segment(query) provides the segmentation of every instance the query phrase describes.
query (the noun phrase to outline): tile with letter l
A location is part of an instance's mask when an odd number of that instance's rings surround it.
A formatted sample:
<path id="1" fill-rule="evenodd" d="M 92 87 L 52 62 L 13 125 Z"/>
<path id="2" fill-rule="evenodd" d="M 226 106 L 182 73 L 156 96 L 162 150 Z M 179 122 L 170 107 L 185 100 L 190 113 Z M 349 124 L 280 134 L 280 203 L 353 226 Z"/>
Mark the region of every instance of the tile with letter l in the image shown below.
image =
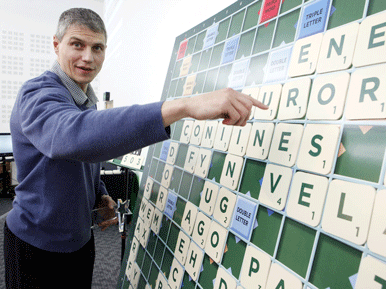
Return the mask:
<path id="1" fill-rule="evenodd" d="M 196 206 L 191 203 L 192 202 L 187 202 L 185 208 L 183 216 L 181 223 L 181 228 L 183 229 L 190 235 L 192 234 L 198 211 Z"/>
<path id="2" fill-rule="evenodd" d="M 386 56 L 385 52 L 386 44 L 386 23 L 385 19 L 386 15 L 386 11 L 378 14 L 365 18 L 360 25 L 353 63 L 354 67 L 359 67 L 373 64 L 386 62 Z"/>
<path id="3" fill-rule="evenodd" d="M 207 181 L 205 181 L 205 182 L 202 194 L 200 201 L 199 208 L 208 215 L 211 216 L 213 214 L 216 202 L 219 189 L 219 186 L 211 182 Z"/>
<path id="4" fill-rule="evenodd" d="M 298 171 L 294 174 L 290 192 L 286 211 L 290 217 L 310 225 L 314 227 L 318 226 L 320 222 L 324 204 L 328 186 L 328 179 L 325 177 Z"/>
<path id="5" fill-rule="evenodd" d="M 326 175 L 331 172 L 335 154 L 337 147 L 340 134 L 340 127 L 337 125 L 313 124 L 309 124 L 305 127 L 297 162 L 297 168 Z"/>
<path id="6" fill-rule="evenodd" d="M 199 156 L 198 156 L 194 172 L 194 174 L 198 176 L 203 179 L 207 177 L 210 166 L 212 159 L 212 151 L 207 149 L 201 148 L 199 150 Z"/>
<path id="7" fill-rule="evenodd" d="M 350 76 L 350 74 L 346 72 L 340 72 L 340 73 L 328 75 L 323 75 L 316 78 L 313 83 L 307 113 L 307 118 L 311 120 L 337 120 L 341 118 L 343 114 L 346 97 Z"/>
<path id="8" fill-rule="evenodd" d="M 363 245 L 367 239 L 373 207 L 375 196 L 375 188 L 369 185 L 359 184 L 335 179 L 331 181 L 328 192 L 322 222 L 322 228 L 327 232 L 359 245 Z"/>
<path id="9" fill-rule="evenodd" d="M 193 240 L 204 250 L 207 238 L 211 223 L 211 219 L 201 212 L 198 212 L 196 219 L 196 220 L 192 235 Z"/>
<path id="10" fill-rule="evenodd" d="M 184 266 L 185 263 L 187 258 L 187 254 L 191 241 L 188 235 L 187 235 L 182 231 L 180 231 L 178 237 L 174 254 L 176 259 Z"/>
<path id="11" fill-rule="evenodd" d="M 354 22 L 350 24 L 326 31 L 324 35 L 320 50 L 319 59 L 317 67 L 317 73 L 323 73 L 347 69 L 351 67 L 352 62 L 359 28 L 359 23 Z"/>
<path id="12" fill-rule="evenodd" d="M 217 129 L 219 122 L 217 121 L 206 121 L 205 124 L 203 135 L 201 142 L 201 147 L 210 148 L 212 148 L 214 144 L 215 137 L 217 130 Z"/>
<path id="13" fill-rule="evenodd" d="M 233 129 L 232 135 L 230 141 L 229 147 L 228 149 L 229 153 L 239 156 L 244 156 L 246 151 L 249 138 L 252 125 L 248 122 L 244 127 L 236 126 Z"/>
<path id="14" fill-rule="evenodd" d="M 262 187 L 260 191 L 259 200 L 264 204 L 278 210 L 283 210 L 285 207 L 288 195 L 293 172 L 291 168 L 276 165 L 272 164 L 268 164 L 266 167 L 263 182 Z"/>
<path id="15" fill-rule="evenodd" d="M 224 248 L 227 237 L 227 230 L 222 226 L 215 221 L 212 221 L 211 224 L 206 243 L 205 247 L 205 251 L 211 259 L 217 263 L 220 263 L 221 260 L 224 252 Z"/>
<path id="16" fill-rule="evenodd" d="M 246 154 L 249 157 L 264 160 L 267 158 L 269 151 L 274 130 L 274 123 L 268 122 L 254 122 L 252 126 L 248 144 Z"/>
<path id="17" fill-rule="evenodd" d="M 170 289 L 178 289 L 181 287 L 181 283 L 184 275 L 184 269 L 182 265 L 180 264 L 176 258 L 174 258 L 172 264 L 168 279 L 168 283 L 170 287 Z"/>
<path id="18" fill-rule="evenodd" d="M 244 160 L 242 157 L 233 155 L 231 154 L 227 154 L 225 158 L 224 166 L 222 172 L 220 180 L 220 184 L 221 184 L 232 190 L 236 190 L 240 177 L 241 172 L 243 165 Z"/>
<path id="19" fill-rule="evenodd" d="M 195 120 L 194 123 L 190 140 L 190 144 L 193 144 L 198 146 L 202 143 L 201 142 L 204 131 L 205 121 L 201 120 Z"/>
<path id="20" fill-rule="evenodd" d="M 194 121 L 192 120 L 185 120 L 183 125 L 180 138 L 180 142 L 182 143 L 189 144 L 191 136 L 194 123 Z"/>
<path id="21" fill-rule="evenodd" d="M 386 190 L 384 189 L 378 191 L 376 196 L 375 201 L 372 218 L 371 217 L 371 222 L 367 244 L 371 251 L 384 257 L 386 257 L 386 212 L 385 208 L 386 200 Z"/>
<path id="22" fill-rule="evenodd" d="M 303 125 L 299 124 L 282 123 L 278 123 L 274 132 L 273 138 L 269 154 L 268 159 L 272 162 L 290 167 L 294 166 L 296 161 L 303 132 Z"/>
<path id="23" fill-rule="evenodd" d="M 185 269 L 186 271 L 194 281 L 197 281 L 198 277 L 202 264 L 204 256 L 204 252 L 193 242 L 191 242 L 189 248 L 185 265 Z"/>
<path id="24" fill-rule="evenodd" d="M 193 146 L 189 146 L 184 166 L 184 169 L 190 173 L 193 174 L 195 169 L 199 153 L 200 149 L 199 147 Z"/>
<path id="25" fill-rule="evenodd" d="M 351 79 L 347 95 L 346 114 L 346 118 L 350 120 L 359 119 L 375 119 L 386 118 L 386 110 L 385 106 L 386 98 L 386 65 L 384 64 L 377 66 L 373 66 L 355 70 L 351 75 Z"/>
<path id="26" fill-rule="evenodd" d="M 257 109 L 255 110 L 254 119 L 263 120 L 272 120 L 276 117 L 282 89 L 282 85 L 280 84 L 275 84 L 271 85 L 266 85 L 261 87 L 260 90 L 258 100 L 268 106 L 270 107 L 266 110 Z"/>
<path id="27" fill-rule="evenodd" d="M 295 289 L 301 289 L 302 287 L 302 282 L 295 276 L 281 266 L 277 263 L 273 263 L 270 269 L 267 282 L 266 289 L 288 288 Z"/>
<path id="28" fill-rule="evenodd" d="M 213 148 L 217 150 L 223 151 L 227 151 L 229 146 L 229 144 L 233 129 L 234 126 L 231 126 L 222 124 L 222 122 L 219 122 L 216 135 L 215 138 Z"/>
<path id="29" fill-rule="evenodd" d="M 218 195 L 217 200 L 214 211 L 213 216 L 220 224 L 227 228 L 229 226 L 233 212 L 236 201 L 237 196 L 234 193 L 223 187 L 221 187 L 219 192 Z"/>
<path id="30" fill-rule="evenodd" d="M 230 289 L 236 289 L 237 284 L 236 281 L 233 276 L 229 274 L 226 270 L 221 267 L 220 267 L 217 272 L 214 287 L 212 288 L 217 289 L 225 288 Z"/>
<path id="31" fill-rule="evenodd" d="M 271 259 L 269 255 L 261 251 L 250 245 L 246 249 L 243 261 L 242 269 L 240 275 L 240 282 L 246 289 L 265 288 L 269 272 L 271 265 Z"/>
<path id="32" fill-rule="evenodd" d="M 362 259 L 359 269 L 358 277 L 355 285 L 355 289 L 379 288 L 385 288 L 386 284 L 386 264 L 369 255 Z"/>

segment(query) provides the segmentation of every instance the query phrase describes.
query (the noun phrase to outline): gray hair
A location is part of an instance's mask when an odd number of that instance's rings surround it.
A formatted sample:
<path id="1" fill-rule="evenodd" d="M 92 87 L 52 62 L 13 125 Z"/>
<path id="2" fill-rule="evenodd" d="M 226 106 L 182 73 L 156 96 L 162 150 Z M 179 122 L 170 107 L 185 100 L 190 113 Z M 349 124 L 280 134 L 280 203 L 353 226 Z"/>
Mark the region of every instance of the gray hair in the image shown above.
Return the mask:
<path id="1" fill-rule="evenodd" d="M 105 26 L 103 21 L 99 15 L 95 12 L 89 9 L 83 8 L 72 8 L 65 11 L 60 16 L 57 28 L 56 37 L 61 41 L 66 33 L 68 28 L 72 25 L 79 25 L 84 26 L 94 32 L 99 33 L 103 33 L 107 42 L 107 34 Z"/>

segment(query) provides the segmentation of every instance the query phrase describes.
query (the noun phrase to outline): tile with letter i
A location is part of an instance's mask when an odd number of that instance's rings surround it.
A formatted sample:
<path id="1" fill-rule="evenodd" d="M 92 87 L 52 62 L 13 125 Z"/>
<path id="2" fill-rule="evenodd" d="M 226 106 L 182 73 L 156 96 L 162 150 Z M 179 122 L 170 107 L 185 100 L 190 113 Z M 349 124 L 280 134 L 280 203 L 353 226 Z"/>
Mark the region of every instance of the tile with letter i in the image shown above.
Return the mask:
<path id="1" fill-rule="evenodd" d="M 191 241 L 188 235 L 187 235 L 182 231 L 180 231 L 178 237 L 174 254 L 178 261 L 184 266 L 186 261 L 188 249 L 189 249 L 190 243 Z"/>
<path id="2" fill-rule="evenodd" d="M 386 257 L 386 212 L 385 208 L 386 200 L 386 190 L 379 190 L 377 193 L 374 206 L 369 233 L 367 244 L 371 251 L 384 257 Z"/>
<path id="3" fill-rule="evenodd" d="M 189 248 L 185 265 L 185 269 L 186 271 L 194 281 L 197 281 L 198 277 L 202 264 L 204 256 L 204 252 L 193 242 L 191 242 Z"/>
<path id="4" fill-rule="evenodd" d="M 241 93 L 246 94 L 257 100 L 258 98 L 260 88 L 258 87 L 247 87 L 249 88 L 244 88 L 241 92 Z M 250 119 L 252 119 L 254 116 L 254 114 L 256 107 L 253 106 L 251 110 L 251 114 L 249 118 Z"/>
<path id="5" fill-rule="evenodd" d="M 187 153 L 185 162 L 184 167 L 185 170 L 192 174 L 193 174 L 196 167 L 196 164 L 198 159 L 200 148 L 193 146 L 189 146 Z"/>
<path id="6" fill-rule="evenodd" d="M 205 251 L 208 256 L 210 256 L 211 259 L 217 263 L 220 263 L 224 250 L 225 243 L 227 238 L 227 230 L 215 221 L 212 221 L 211 224 L 206 243 L 205 247 Z"/>
<path id="7" fill-rule="evenodd" d="M 358 277 L 355 285 L 355 289 L 359 289 L 376 288 L 382 289 L 386 288 L 386 263 L 382 262 L 371 256 L 367 256 L 361 260 L 361 263 L 359 269 Z"/>
<path id="8" fill-rule="evenodd" d="M 386 65 L 385 64 L 378 66 L 373 66 L 356 70 L 351 75 L 351 79 L 347 95 L 346 114 L 346 118 L 351 120 L 356 119 L 373 119 L 386 118 L 386 110 L 385 106 L 386 98 Z"/>
<path id="9" fill-rule="evenodd" d="M 305 114 L 306 114 L 309 95 L 311 84 L 311 79 L 307 77 L 302 78 L 290 81 L 284 84 L 282 91 L 281 101 L 279 106 L 278 117 L 279 120 L 300 119 L 304 118 Z"/>
<path id="10" fill-rule="evenodd" d="M 358 245 L 362 245 L 366 242 L 368 234 L 375 196 L 375 188 L 371 186 L 334 179 L 330 183 L 322 221 L 322 227 L 325 231 L 354 243 Z"/>
<path id="11" fill-rule="evenodd" d="M 190 144 L 193 144 L 199 146 L 201 143 L 202 138 L 204 131 L 205 121 L 203 121 L 196 120 L 194 123 L 190 140 Z"/>
<path id="12" fill-rule="evenodd" d="M 181 223 L 181 228 L 183 228 L 190 236 L 193 232 L 193 230 L 196 218 L 198 212 L 197 207 L 190 202 L 187 202 L 185 208 L 183 217 Z"/>
<path id="13" fill-rule="evenodd" d="M 241 157 L 230 154 L 227 154 L 225 160 L 220 180 L 220 184 L 225 186 L 232 190 L 236 190 L 239 181 L 242 168 L 244 159 Z"/>
<path id="14" fill-rule="evenodd" d="M 171 181 L 173 173 L 174 167 L 168 164 L 166 164 L 164 168 L 164 170 L 162 176 L 161 185 L 165 187 L 165 188 L 169 188 Z"/>
<path id="15" fill-rule="evenodd" d="M 210 166 L 211 161 L 212 157 L 212 151 L 207 149 L 201 148 L 199 150 L 199 155 L 197 159 L 196 165 L 194 170 L 194 174 L 198 176 L 203 179 L 207 177 Z"/>
<path id="16" fill-rule="evenodd" d="M 177 157 L 178 152 L 179 144 L 175 142 L 171 142 L 170 144 L 168 153 L 166 162 L 171 165 L 174 165 Z"/>
<path id="17" fill-rule="evenodd" d="M 194 122 L 193 120 L 185 120 L 183 125 L 180 138 L 180 142 L 183 143 L 187 144 L 191 141 L 190 140 L 192 133 Z"/>
<path id="18" fill-rule="evenodd" d="M 283 210 L 285 207 L 287 199 L 293 172 L 291 168 L 285 167 L 280 166 L 272 164 L 267 164 L 264 175 L 262 187 L 260 191 L 259 200 L 264 204 L 278 210 Z"/>
<path id="19" fill-rule="evenodd" d="M 205 182 L 202 194 L 200 201 L 199 208 L 208 215 L 211 216 L 213 214 L 219 190 L 219 187 L 215 184 L 211 182 L 207 181 L 205 181 Z"/>
<path id="20" fill-rule="evenodd" d="M 293 289 L 301 289 L 302 287 L 302 282 L 295 276 L 281 266 L 277 263 L 273 263 L 270 269 L 270 270 L 267 282 L 266 289 L 290 288 Z"/>
<path id="21" fill-rule="evenodd" d="M 192 235 L 193 240 L 203 249 L 205 248 L 206 241 L 211 222 L 210 218 L 201 212 L 198 212 L 196 219 L 196 220 Z"/>
<path id="22" fill-rule="evenodd" d="M 150 198 L 153 187 L 153 182 L 154 184 L 153 178 L 152 180 L 149 176 L 147 179 L 146 185 L 145 183 L 144 194 L 144 196 L 148 201 Z"/>
<path id="23" fill-rule="evenodd" d="M 226 270 L 221 267 L 220 267 L 217 272 L 217 273 L 213 289 L 220 289 L 224 288 L 231 289 L 236 289 L 237 284 L 236 281 L 233 276 L 229 274 Z"/>
<path id="24" fill-rule="evenodd" d="M 225 125 L 220 122 L 219 122 L 216 135 L 215 138 L 213 148 L 217 150 L 223 151 L 227 151 L 229 146 L 230 140 L 234 126 Z"/>
<path id="25" fill-rule="evenodd" d="M 229 153 L 239 156 L 244 156 L 246 151 L 247 146 L 252 125 L 248 123 L 243 127 L 235 127 L 233 128 L 233 132 L 231 137 L 229 147 L 228 149 Z"/>
<path id="26" fill-rule="evenodd" d="M 220 224 L 227 228 L 229 226 L 235 205 L 237 197 L 234 193 L 223 187 L 219 191 L 218 195 L 217 200 L 214 211 L 213 216 Z"/>
<path id="27" fill-rule="evenodd" d="M 243 285 L 245 289 L 261 289 L 265 288 L 269 272 L 271 265 L 271 259 L 269 255 L 261 251 L 250 245 L 246 249 L 243 261 L 242 268 L 240 275 L 240 279 L 241 285 Z"/>
<path id="28" fill-rule="evenodd" d="M 205 124 L 203 132 L 203 134 L 201 142 L 201 147 L 210 148 L 212 148 L 214 144 L 215 137 L 217 130 L 217 129 L 219 122 L 217 121 L 206 121 Z"/>
<path id="29" fill-rule="evenodd" d="M 266 122 L 254 122 L 252 126 L 248 144 L 247 147 L 246 156 L 254 158 L 264 160 L 267 158 L 269 151 L 274 130 L 274 124 L 269 122 L 265 123 Z"/>
<path id="30" fill-rule="evenodd" d="M 310 225 L 314 227 L 318 226 L 320 222 L 328 186 L 328 178 L 298 171 L 294 174 L 286 211 L 290 217 Z"/>
<path id="31" fill-rule="evenodd" d="M 182 265 L 180 264 L 176 258 L 174 258 L 173 261 L 169 275 L 168 282 L 170 289 L 177 289 L 181 288 L 181 285 L 184 274 L 184 269 Z"/>
<path id="32" fill-rule="evenodd" d="M 334 158 L 337 147 L 340 134 L 340 127 L 336 125 L 308 124 L 304 130 L 301 146 L 298 157 L 297 164 L 298 168 L 300 169 L 318 173 L 326 175 L 330 173 L 332 168 Z"/>
<path id="33" fill-rule="evenodd" d="M 301 139 L 303 134 L 303 125 L 299 124 L 279 123 L 276 127 L 271 145 L 270 151 L 268 159 L 272 162 L 290 167 L 294 166 L 296 161 L 300 144 Z"/>
<path id="34" fill-rule="evenodd" d="M 313 83 L 308 107 L 307 118 L 311 120 L 337 120 L 341 118 L 343 114 L 346 97 L 350 76 L 348 72 L 340 72 L 340 73 L 329 75 L 323 75 L 316 78 Z"/>
<path id="35" fill-rule="evenodd" d="M 274 84 L 272 85 L 266 85 L 261 87 L 260 90 L 258 100 L 263 103 L 269 107 L 267 110 L 255 109 L 254 119 L 261 120 L 272 120 L 276 118 L 279 103 L 282 89 L 282 85 L 280 84 Z"/>

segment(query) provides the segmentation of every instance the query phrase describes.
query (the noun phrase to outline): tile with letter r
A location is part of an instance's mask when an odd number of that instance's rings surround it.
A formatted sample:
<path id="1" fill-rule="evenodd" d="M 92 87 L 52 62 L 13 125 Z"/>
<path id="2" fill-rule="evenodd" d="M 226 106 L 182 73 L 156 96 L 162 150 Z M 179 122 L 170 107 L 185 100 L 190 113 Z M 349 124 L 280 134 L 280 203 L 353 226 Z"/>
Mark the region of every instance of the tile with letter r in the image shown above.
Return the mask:
<path id="1" fill-rule="evenodd" d="M 223 185 L 232 190 L 236 190 L 238 185 L 244 160 L 242 157 L 230 154 L 227 154 L 225 158 L 224 166 L 222 172 L 220 180 L 220 184 Z"/>
<path id="2" fill-rule="evenodd" d="M 168 282 L 166 278 L 162 272 L 160 270 L 156 283 L 156 287 L 154 288 L 167 288 L 168 286 Z"/>
<path id="3" fill-rule="evenodd" d="M 166 164 L 164 168 L 163 175 L 162 173 L 161 185 L 165 187 L 165 188 L 169 188 L 172 178 L 174 167 L 168 164 Z"/>
<path id="4" fill-rule="evenodd" d="M 165 209 L 166 203 L 168 196 L 168 189 L 167 189 L 162 186 L 160 186 L 160 187 L 156 203 L 156 207 L 161 211 L 163 212 Z"/>
<path id="5" fill-rule="evenodd" d="M 383 262 L 369 255 L 362 259 L 359 269 L 358 277 L 355 285 L 355 289 L 378 288 L 382 289 L 386 287 L 386 263 Z"/>
<path id="6" fill-rule="evenodd" d="M 267 282 L 266 289 L 288 288 L 295 289 L 301 289 L 302 287 L 302 283 L 299 278 L 292 274 L 277 263 L 273 263 L 270 269 Z"/>
<path id="7" fill-rule="evenodd" d="M 376 195 L 372 218 L 371 217 L 371 222 L 367 244 L 371 251 L 384 257 L 386 257 L 386 210 L 384 209 L 386 202 L 386 190 L 384 189 L 378 191 Z"/>
<path id="8" fill-rule="evenodd" d="M 269 151 L 274 130 L 274 123 L 270 122 L 254 122 L 252 126 L 248 144 L 246 154 L 249 157 L 255 158 L 263 160 L 267 158 Z"/>

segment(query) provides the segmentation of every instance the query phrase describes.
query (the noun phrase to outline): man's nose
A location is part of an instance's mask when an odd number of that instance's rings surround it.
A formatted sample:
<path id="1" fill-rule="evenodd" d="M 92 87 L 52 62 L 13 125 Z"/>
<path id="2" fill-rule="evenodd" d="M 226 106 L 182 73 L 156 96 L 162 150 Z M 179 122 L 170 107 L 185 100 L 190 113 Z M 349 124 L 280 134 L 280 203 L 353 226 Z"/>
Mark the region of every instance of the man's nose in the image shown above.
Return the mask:
<path id="1" fill-rule="evenodd" d="M 87 46 L 87 48 L 83 50 L 82 56 L 82 60 L 86 62 L 92 62 L 94 58 L 94 57 L 91 47 L 89 49 Z"/>

